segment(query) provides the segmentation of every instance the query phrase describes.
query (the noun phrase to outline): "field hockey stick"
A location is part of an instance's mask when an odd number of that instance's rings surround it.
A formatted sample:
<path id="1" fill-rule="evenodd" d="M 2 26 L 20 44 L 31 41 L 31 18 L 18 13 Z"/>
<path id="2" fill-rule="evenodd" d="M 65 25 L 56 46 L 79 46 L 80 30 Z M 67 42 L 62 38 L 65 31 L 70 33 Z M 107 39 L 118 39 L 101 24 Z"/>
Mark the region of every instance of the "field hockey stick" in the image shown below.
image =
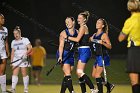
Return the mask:
<path id="1" fill-rule="evenodd" d="M 60 60 L 48 71 L 47 71 L 46 75 L 48 76 L 53 70 L 56 66 L 60 64 Z"/>
<path id="2" fill-rule="evenodd" d="M 22 57 L 16 60 L 11 62 L 10 64 L 12 64 L 18 62 L 18 61 L 24 59 Z"/>
<path id="3" fill-rule="evenodd" d="M 53 42 L 55 41 L 51 40 L 49 41 L 47 41 L 47 43 L 53 46 L 58 47 L 59 47 L 59 45 Z"/>
<path id="4" fill-rule="evenodd" d="M 22 64 L 23 61 L 22 60 L 19 64 L 13 67 L 12 70 L 14 70 L 18 67 L 19 67 L 20 64 Z"/>
<path id="5" fill-rule="evenodd" d="M 46 75 L 48 76 L 54 69 L 57 65 L 61 64 L 61 60 L 60 60 L 48 71 L 47 71 Z M 66 61 L 69 57 L 72 51 L 72 49 L 69 53 L 68 51 L 67 57 L 63 60 L 62 61 L 62 62 Z"/>
<path id="6" fill-rule="evenodd" d="M 106 85 L 107 81 L 107 74 L 105 66 L 104 59 L 102 57 L 103 69 L 105 82 L 104 82 Z"/>
<path id="7" fill-rule="evenodd" d="M 12 64 L 18 62 L 20 59 L 21 61 L 21 62 L 13 68 L 11 69 L 13 70 L 17 68 L 18 67 L 20 67 L 18 66 L 24 62 L 23 59 L 26 59 L 22 57 L 24 57 L 23 55 L 21 58 L 16 60 L 10 63 Z"/>
<path id="8" fill-rule="evenodd" d="M 70 50 L 67 54 L 65 59 L 61 61 L 64 62 L 70 57 L 71 52 L 75 51 L 74 50 L 73 46 L 74 48 L 74 44 L 73 44 L 70 49 Z M 47 71 L 46 75 L 48 76 L 53 70 L 55 67 L 61 63 L 60 60 L 48 71 Z"/>
<path id="9" fill-rule="evenodd" d="M 102 83 L 106 84 L 107 82 L 107 74 L 105 66 L 104 58 L 102 46 L 101 49 L 102 55 L 102 59 L 103 69 L 105 82 Z"/>

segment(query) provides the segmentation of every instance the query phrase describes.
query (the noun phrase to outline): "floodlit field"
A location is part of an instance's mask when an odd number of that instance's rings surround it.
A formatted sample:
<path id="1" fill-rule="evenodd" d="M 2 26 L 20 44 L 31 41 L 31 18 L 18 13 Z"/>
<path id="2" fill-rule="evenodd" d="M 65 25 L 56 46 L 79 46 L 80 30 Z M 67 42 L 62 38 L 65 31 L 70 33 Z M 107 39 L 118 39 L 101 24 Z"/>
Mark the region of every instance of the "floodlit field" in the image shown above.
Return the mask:
<path id="1" fill-rule="evenodd" d="M 63 73 L 60 67 L 61 66 L 57 66 L 52 72 L 49 76 L 47 76 L 45 75 L 48 70 L 55 64 L 55 60 L 57 59 L 48 59 L 47 61 L 47 65 L 43 68 L 42 77 L 42 84 L 43 85 L 39 86 L 34 85 L 34 80 L 32 76 L 31 75 L 31 69 L 29 69 L 29 74 L 31 78 L 30 79 L 32 85 L 29 86 L 29 93 L 59 93 L 61 85 L 61 82 L 63 78 Z M 113 93 L 131 93 L 131 86 L 129 84 L 129 80 L 128 76 L 125 72 L 125 62 L 127 61 L 120 59 L 115 59 L 111 60 L 111 66 L 106 68 L 107 69 L 107 73 L 108 81 L 116 85 L 116 86 L 112 92 Z M 91 77 L 91 73 L 94 60 L 92 58 L 87 65 L 85 71 L 87 74 L 92 80 L 94 84 L 95 85 L 96 85 L 95 81 L 96 80 Z M 75 93 L 81 93 L 80 88 L 78 84 L 78 80 L 77 77 L 75 73 L 75 68 L 72 74 L 72 77 L 75 91 L 77 92 Z M 23 93 L 23 89 L 22 80 L 21 74 L 20 73 L 19 82 L 19 83 L 17 87 L 17 93 Z M 7 71 L 6 69 L 7 76 L 7 80 L 10 81 L 12 73 L 11 72 L 11 68 L 8 67 L 8 64 L 7 67 Z M 106 93 L 106 88 L 104 88 L 104 93 Z M 10 85 L 8 85 L 8 88 L 10 88 Z M 90 93 L 88 87 L 88 93 Z M 70 92 L 65 92 L 68 93 Z"/>
<path id="2" fill-rule="evenodd" d="M 29 93 L 59 93 L 60 89 L 60 85 L 43 85 L 39 86 L 31 85 L 29 87 Z M 111 93 L 131 93 L 131 87 L 127 85 L 116 85 L 116 86 Z M 23 85 L 18 85 L 16 91 L 16 93 L 23 93 Z M 79 85 L 74 85 L 75 92 L 77 93 L 81 93 L 81 91 Z M 89 89 L 87 87 L 87 93 L 90 93 Z M 104 93 L 106 93 L 106 90 L 104 90 Z M 68 91 L 65 93 L 70 93 Z M 10 87 L 9 85 L 8 88 Z"/>

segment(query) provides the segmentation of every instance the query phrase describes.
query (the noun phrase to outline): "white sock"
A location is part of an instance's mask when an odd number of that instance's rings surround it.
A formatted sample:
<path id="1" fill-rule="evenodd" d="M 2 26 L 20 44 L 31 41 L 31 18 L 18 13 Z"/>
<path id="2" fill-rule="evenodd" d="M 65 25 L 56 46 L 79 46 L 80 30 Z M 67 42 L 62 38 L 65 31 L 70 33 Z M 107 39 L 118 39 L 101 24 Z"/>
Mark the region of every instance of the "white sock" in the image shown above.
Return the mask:
<path id="1" fill-rule="evenodd" d="M 6 75 L 2 75 L 1 77 L 0 75 L 0 79 L 1 89 L 4 93 L 6 90 Z"/>
<path id="2" fill-rule="evenodd" d="M 18 76 L 14 75 L 12 77 L 12 89 L 15 89 L 18 82 Z"/>
<path id="3" fill-rule="evenodd" d="M 95 89 L 90 89 L 92 91 Z"/>
<path id="4" fill-rule="evenodd" d="M 23 77 L 24 89 L 28 89 L 29 80 L 29 76 L 28 75 L 24 77 Z"/>

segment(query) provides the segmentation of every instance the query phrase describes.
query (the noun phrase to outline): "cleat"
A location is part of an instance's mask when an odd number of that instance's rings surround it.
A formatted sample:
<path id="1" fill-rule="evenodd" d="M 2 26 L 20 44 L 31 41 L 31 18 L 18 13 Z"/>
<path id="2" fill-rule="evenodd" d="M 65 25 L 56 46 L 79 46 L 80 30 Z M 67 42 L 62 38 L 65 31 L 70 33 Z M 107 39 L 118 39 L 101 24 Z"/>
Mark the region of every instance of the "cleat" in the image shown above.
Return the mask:
<path id="1" fill-rule="evenodd" d="M 28 93 L 28 89 L 24 89 L 24 93 Z"/>
<path id="2" fill-rule="evenodd" d="M 110 84 L 110 88 L 108 90 L 107 88 L 107 93 L 111 93 L 112 89 L 113 90 L 115 86 L 114 84 Z"/>
<path id="3" fill-rule="evenodd" d="M 99 90 L 95 88 L 92 90 L 91 89 L 91 93 L 98 93 Z"/>
<path id="4" fill-rule="evenodd" d="M 16 93 L 15 89 L 10 89 L 5 92 L 1 92 L 4 93 Z"/>

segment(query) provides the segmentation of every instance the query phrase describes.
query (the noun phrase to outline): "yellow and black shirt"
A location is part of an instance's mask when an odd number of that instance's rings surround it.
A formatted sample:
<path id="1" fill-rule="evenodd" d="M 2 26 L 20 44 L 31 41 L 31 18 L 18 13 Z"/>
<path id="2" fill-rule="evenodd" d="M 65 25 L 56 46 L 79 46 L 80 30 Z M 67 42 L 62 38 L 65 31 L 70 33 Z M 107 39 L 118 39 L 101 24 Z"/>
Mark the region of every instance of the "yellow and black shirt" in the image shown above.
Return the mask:
<path id="1" fill-rule="evenodd" d="M 127 47 L 131 47 L 131 42 L 132 44 L 131 40 L 132 42 L 133 40 L 134 46 L 140 46 L 140 12 L 136 13 L 132 13 L 131 17 L 126 20 L 124 26 L 122 30 L 122 33 L 128 36 L 128 40 L 127 38 L 128 41 L 128 43 Z"/>

